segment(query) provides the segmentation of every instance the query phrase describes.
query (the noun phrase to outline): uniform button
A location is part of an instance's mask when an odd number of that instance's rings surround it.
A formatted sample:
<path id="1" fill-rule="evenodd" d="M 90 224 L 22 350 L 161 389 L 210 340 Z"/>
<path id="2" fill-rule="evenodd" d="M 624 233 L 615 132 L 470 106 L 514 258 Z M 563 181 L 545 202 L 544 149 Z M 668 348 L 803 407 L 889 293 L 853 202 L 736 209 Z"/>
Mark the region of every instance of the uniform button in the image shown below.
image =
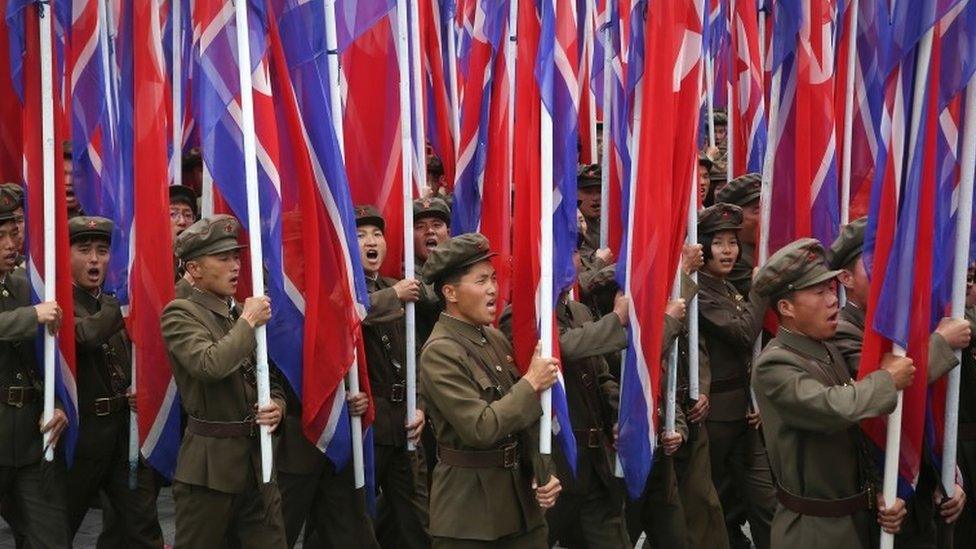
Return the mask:
<path id="1" fill-rule="evenodd" d="M 482 337 L 481 339 L 481 343 L 483 344 L 487 342 L 486 338 Z"/>
<path id="2" fill-rule="evenodd" d="M 16 379 L 18 380 L 22 380 L 23 379 L 23 375 L 21 373 L 17 373 L 16 375 Z"/>
<path id="3" fill-rule="evenodd" d="M 501 366 L 499 365 L 495 365 L 495 367 L 496 371 L 501 372 L 502 370 Z"/>

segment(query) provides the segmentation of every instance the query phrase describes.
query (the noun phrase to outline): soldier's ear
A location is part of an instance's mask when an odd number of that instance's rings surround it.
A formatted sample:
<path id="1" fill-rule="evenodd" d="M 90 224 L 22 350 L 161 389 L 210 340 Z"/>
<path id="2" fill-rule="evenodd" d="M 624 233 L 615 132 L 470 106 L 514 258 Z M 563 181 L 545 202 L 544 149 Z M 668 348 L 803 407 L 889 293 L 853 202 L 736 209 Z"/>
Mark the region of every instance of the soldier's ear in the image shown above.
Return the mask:
<path id="1" fill-rule="evenodd" d="M 854 274 L 845 268 L 837 277 L 838 281 L 848 290 L 852 289 L 854 285 Z"/>
<path id="2" fill-rule="evenodd" d="M 451 284 L 444 284 L 442 287 L 442 292 L 444 299 L 446 303 L 457 303 L 456 287 Z"/>
<path id="3" fill-rule="evenodd" d="M 795 308 L 793 303 L 788 299 L 782 298 L 777 300 L 775 305 L 777 314 L 780 319 L 785 318 L 789 318 L 791 319 L 795 318 Z"/>

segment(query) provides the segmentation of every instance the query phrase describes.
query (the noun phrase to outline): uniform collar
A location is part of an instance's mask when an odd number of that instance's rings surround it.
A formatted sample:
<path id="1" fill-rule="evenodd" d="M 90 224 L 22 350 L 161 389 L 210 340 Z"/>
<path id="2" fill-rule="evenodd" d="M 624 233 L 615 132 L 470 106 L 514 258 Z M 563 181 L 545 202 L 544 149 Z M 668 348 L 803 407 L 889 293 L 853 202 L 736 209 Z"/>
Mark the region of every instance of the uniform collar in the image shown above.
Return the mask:
<path id="1" fill-rule="evenodd" d="M 73 293 L 75 301 L 84 304 L 88 308 L 95 308 L 96 306 L 101 300 L 103 293 L 100 288 L 97 295 L 95 295 L 82 288 L 77 285 L 73 284 Z"/>
<path id="2" fill-rule="evenodd" d="M 704 270 L 699 270 L 698 284 L 702 288 L 706 288 L 714 290 L 726 291 L 728 285 L 726 281 L 710 274 Z"/>
<path id="3" fill-rule="evenodd" d="M 792 331 L 780 326 L 777 333 L 776 339 L 782 344 L 804 355 L 819 361 L 827 363 L 831 362 L 831 357 L 829 352 L 824 343 L 813 339 L 805 335 Z"/>
<path id="4" fill-rule="evenodd" d="M 460 335 L 470 340 L 477 345 L 484 345 L 487 341 L 483 331 L 483 327 L 476 326 L 449 314 L 445 312 L 442 312 L 439 319 L 449 331 L 455 334 Z"/>
<path id="5" fill-rule="evenodd" d="M 212 293 L 208 291 L 204 291 L 194 287 L 189 297 L 190 300 L 199 304 L 205 307 L 216 314 L 232 320 L 231 311 L 231 304 Z"/>
<path id="6" fill-rule="evenodd" d="M 849 300 L 845 304 L 841 312 L 841 316 L 862 330 L 865 328 L 865 311 Z"/>

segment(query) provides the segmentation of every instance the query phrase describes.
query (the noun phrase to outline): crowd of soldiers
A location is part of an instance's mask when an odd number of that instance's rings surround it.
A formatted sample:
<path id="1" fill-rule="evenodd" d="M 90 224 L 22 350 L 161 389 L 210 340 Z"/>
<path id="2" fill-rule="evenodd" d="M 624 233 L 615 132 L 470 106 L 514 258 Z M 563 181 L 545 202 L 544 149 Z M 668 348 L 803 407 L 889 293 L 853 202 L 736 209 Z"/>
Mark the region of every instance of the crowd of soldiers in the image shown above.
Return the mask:
<path id="1" fill-rule="evenodd" d="M 626 348 L 630 301 L 615 284 L 613 252 L 600 246 L 600 167 L 582 166 L 578 178 L 577 289 L 561 295 L 556 308 L 560 360 L 534 355 L 529 364 L 515 364 L 510 306 L 500 310 L 491 243 L 481 234 L 450 235 L 450 197 L 440 189 L 440 165 L 430 163 L 431 195 L 413 202 L 416 280 L 380 276 L 387 253 L 386 221 L 374 205 L 355 206 L 357 236 L 371 304 L 362 329 L 375 417 L 372 438 L 377 502 L 372 514 L 364 491 L 355 489 L 352 467 L 337 468 L 302 432 L 302 403 L 275 367 L 271 371 L 271 404 L 257 406 L 254 330 L 270 321 L 273 305 L 265 295 L 235 301 L 241 266 L 240 226 L 233 216 L 199 217 L 199 158 L 184 165 L 188 185 L 169 189 L 177 297 L 164 308 L 162 330 L 182 408 L 182 438 L 174 478 L 167 481 L 143 461 L 132 474 L 128 460 L 130 410 L 135 411 L 129 343 L 118 299 L 102 290 L 110 257 L 112 220 L 84 215 L 68 185 L 80 432 L 72 466 L 43 460 L 42 433 L 55 445 L 68 422 L 59 402 L 52 420 L 41 424 L 43 386 L 34 345 L 39 326 L 56 331 L 63 313 L 54 301 L 31 305 L 23 257 L 23 195 L 18 184 L 0 184 L 0 510 L 21 548 L 69 547 L 90 507 L 101 506 L 104 520 L 97 547 L 163 547 L 156 502 L 160 488 L 171 483 L 175 507 L 175 547 L 292 547 L 301 539 L 305 547 L 630 547 L 643 537 L 654 548 L 872 547 L 881 530 L 896 534 L 896 547 L 972 547 L 976 540 L 976 510 L 963 489 L 976 473 L 976 348 L 970 338 L 976 316 L 973 268 L 969 268 L 966 320 L 943 319 L 930 337 L 928 379 L 915 381 L 912 360 L 885 354 L 877 371 L 857 381 L 869 285 L 863 262 L 864 218 L 848 224 L 828 250 L 811 238 L 791 242 L 758 268 L 754 266 L 761 177 L 752 173 L 726 182 L 720 148 L 699 155 L 698 241 L 682 250 L 681 298 L 667 302 L 661 357 L 662 378 L 668 377 L 665 357 L 672 345 L 679 345 L 675 430 L 661 432 L 642 497 L 628 501 L 614 472 L 621 352 Z M 881 495 L 878 456 L 859 430 L 860 420 L 888 415 L 895 407 L 897 391 L 914 383 L 932 383 L 955 367 L 962 367 L 959 469 L 952 497 L 946 497 L 935 458 L 925 454 L 915 496 L 886 505 Z M 554 385 L 561 367 L 578 454 L 575 474 L 556 443 L 551 456 L 539 453 L 540 392 Z M 414 417 L 407 416 L 405 303 L 416 303 L 419 407 Z M 274 481 L 262 483 L 258 426 L 270 426 L 275 440 Z M 700 334 L 697 350 L 688 348 L 686 303 L 697 295 Z M 366 414 L 370 401 L 365 393 L 348 391 L 346 402 L 351 416 Z M 688 360 L 692 352 L 699 356 L 699 396 L 689 394 Z M 776 334 L 763 332 L 768 310 L 779 320 Z M 766 343 L 754 361 L 755 340 Z"/>

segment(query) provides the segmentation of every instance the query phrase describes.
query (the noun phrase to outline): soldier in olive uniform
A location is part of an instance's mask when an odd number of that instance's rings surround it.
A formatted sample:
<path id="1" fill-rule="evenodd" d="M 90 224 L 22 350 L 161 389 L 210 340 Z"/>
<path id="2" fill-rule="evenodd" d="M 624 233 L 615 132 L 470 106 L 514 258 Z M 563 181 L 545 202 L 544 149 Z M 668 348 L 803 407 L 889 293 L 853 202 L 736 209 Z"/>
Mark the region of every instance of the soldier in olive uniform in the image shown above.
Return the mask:
<path id="1" fill-rule="evenodd" d="M 728 184 L 728 170 L 726 161 L 724 157 L 714 158 L 711 168 L 709 172 L 710 188 L 711 194 L 713 198 L 712 203 L 704 205 L 710 206 L 720 202 L 717 197 L 718 193 Z"/>
<path id="2" fill-rule="evenodd" d="M 240 224 L 231 216 L 219 215 L 196 222 L 182 233 L 177 242 L 177 252 L 195 283 L 189 298 L 174 300 L 163 310 L 162 330 L 175 380 L 187 415 L 187 425 L 179 452 L 173 486 L 177 547 L 214 547 L 235 536 L 244 547 L 284 547 L 286 543 L 278 487 L 273 483 L 263 484 L 258 426 L 266 425 L 275 430 L 285 410 L 285 394 L 276 376 L 272 376 L 270 404 L 258 407 L 254 353 L 257 344 L 253 331 L 271 318 L 270 300 L 264 296 L 248 297 L 241 309 L 234 301 L 240 269 L 238 234 Z"/>
<path id="3" fill-rule="evenodd" d="M 423 458 L 423 447 L 418 448 L 416 452 L 407 452 L 407 441 L 418 444 L 424 424 L 424 413 L 418 409 L 414 418 L 407 419 L 404 303 L 419 300 L 421 290 L 419 281 L 411 279 L 398 280 L 380 276 L 379 271 L 386 255 L 385 222 L 374 206 L 356 206 L 357 235 L 370 298 L 370 310 L 363 322 L 363 336 L 371 388 L 376 414 L 373 428 L 375 455 L 376 484 L 382 491 L 384 503 L 392 511 L 381 518 L 390 522 L 397 547 L 426 547 L 431 543 L 426 531 L 428 523 L 428 495 L 426 478 L 416 479 L 416 473 L 426 473 L 426 465 L 414 461 Z M 378 530 L 384 526 L 377 523 Z"/>
<path id="4" fill-rule="evenodd" d="M 101 291 L 109 261 L 113 223 L 106 218 L 79 216 L 68 220 L 71 246 L 71 270 L 74 283 L 74 304 L 78 394 L 79 398 L 80 431 L 75 451 L 75 460 L 66 477 L 69 525 L 72 536 L 76 533 L 92 502 L 101 490 L 105 492 L 123 547 L 162 547 L 163 539 L 157 516 L 155 483 L 152 470 L 142 462 L 136 470 L 137 488 L 131 491 L 128 485 L 129 473 L 128 450 L 130 431 L 130 404 L 136 396 L 130 392 L 131 376 L 130 342 L 125 332 L 120 305 L 116 298 Z"/>
<path id="5" fill-rule="evenodd" d="M 749 173 L 731 180 L 728 184 L 715 194 L 716 202 L 733 204 L 742 208 L 742 225 L 738 233 L 740 253 L 731 273 L 727 276 L 727 280 L 745 297 L 749 296 L 752 278 L 755 265 L 755 253 L 760 217 L 760 208 L 759 203 L 762 179 L 760 174 L 754 173 Z"/>
<path id="6" fill-rule="evenodd" d="M 419 277 L 432 250 L 450 239 L 450 229 L 451 211 L 444 199 L 435 197 L 418 199 L 413 202 L 414 232 L 415 273 Z M 443 309 L 443 305 L 431 286 L 425 284 L 422 288 L 421 298 L 416 306 L 416 338 L 418 353 L 429 336 Z"/>
<path id="7" fill-rule="evenodd" d="M 727 279 L 739 255 L 738 235 L 743 219 L 741 209 L 734 205 L 720 203 L 699 212 L 699 242 L 703 247 L 705 265 L 699 276 L 699 311 L 701 336 L 709 350 L 711 372 L 710 409 L 707 424 L 711 455 L 712 477 L 718 491 L 729 528 L 738 529 L 738 522 L 732 511 L 738 502 L 745 504 L 753 540 L 760 549 L 769 548 L 769 527 L 775 503 L 771 476 L 758 428 L 760 418 L 751 408 L 748 379 L 755 340 L 760 335 L 766 302 L 754 295 L 747 301 Z"/>
<path id="8" fill-rule="evenodd" d="M 619 292 L 616 297 L 614 311 L 594 321 L 591 312 L 585 305 L 569 299 L 568 293 L 562 294 L 555 311 L 558 324 L 560 356 L 563 364 L 565 390 L 577 448 L 576 475 L 571 474 L 566 457 L 558 445 L 554 446 L 556 473 L 563 482 L 563 490 L 557 504 L 546 513 L 550 546 L 558 542 L 567 547 L 618 548 L 628 543 L 623 517 L 623 503 L 613 471 L 613 433 L 619 406 L 619 386 L 602 355 L 623 350 L 627 346 L 628 299 Z M 511 307 L 506 307 L 501 319 L 500 328 L 511 341 Z M 579 271 L 580 267 L 580 254 L 578 249 L 573 258 Z"/>
<path id="9" fill-rule="evenodd" d="M 584 257 L 588 257 L 595 251 L 601 248 L 600 243 L 602 175 L 600 164 L 592 164 L 579 167 L 577 178 L 577 190 L 578 207 L 586 222 L 586 230 L 583 236 L 584 243 L 581 249 L 581 253 Z"/>
<path id="10" fill-rule="evenodd" d="M 538 454 L 538 422 L 542 412 L 538 394 L 555 383 L 558 370 L 557 360 L 535 356 L 521 380 L 515 367 L 512 348 L 502 333 L 490 327 L 495 315 L 496 286 L 488 240 L 480 234 L 467 234 L 455 237 L 432 252 L 423 272 L 427 282 L 433 284 L 446 306 L 421 355 L 419 378 L 421 395 L 436 435 L 440 458 L 434 470 L 430 502 L 430 528 L 434 547 L 548 547 L 543 509 L 553 507 L 560 489 L 559 479 L 551 474 L 551 461 Z"/>
<path id="11" fill-rule="evenodd" d="M 715 145 L 723 157 L 726 155 L 728 142 L 728 115 L 725 109 L 718 108 L 714 110 L 712 118 L 714 125 L 714 131 Z"/>
<path id="12" fill-rule="evenodd" d="M 852 377 L 857 377 L 864 335 L 865 319 L 870 285 L 862 258 L 862 253 L 867 217 L 862 217 L 846 225 L 830 248 L 829 268 L 840 270 L 839 279 L 846 289 L 846 302 L 840 312 L 837 333 L 831 340 L 845 357 Z M 946 518 L 947 523 L 954 521 L 962 510 L 966 496 L 958 482 L 953 497 L 936 503 L 935 498 L 943 498 L 939 486 L 940 471 L 929 458 L 927 453 L 923 451 L 921 468 L 914 495 L 908 503 L 908 517 L 902 530 L 896 539 L 896 547 L 936 547 L 938 535 L 948 532 L 935 521 L 937 513 Z M 968 321 L 944 317 L 929 339 L 927 381 L 930 385 L 959 364 L 954 352 L 970 345 L 970 329 Z"/>
<path id="13" fill-rule="evenodd" d="M 828 342 L 836 330 L 838 313 L 835 279 L 839 272 L 828 270 L 822 246 L 813 238 L 797 240 L 776 252 L 760 270 L 752 286 L 756 295 L 771 302 L 781 323 L 777 335 L 761 353 L 751 376 L 763 420 L 763 428 L 772 466 L 777 482 L 776 495 L 778 502 L 772 527 L 771 546 L 812 548 L 871 547 L 876 531 L 872 526 L 872 515 L 877 505 L 877 522 L 888 532 L 897 533 L 906 514 L 902 499 L 887 508 L 877 491 L 875 465 L 867 453 L 859 422 L 867 418 L 884 416 L 895 409 L 897 391 L 911 384 L 915 370 L 911 360 L 887 354 L 879 369 L 858 382 L 852 379 L 840 351 Z"/>
<path id="14" fill-rule="evenodd" d="M 41 427 L 41 415 L 43 408 L 43 381 L 38 372 L 38 362 L 34 349 L 39 325 L 55 331 L 61 322 L 61 310 L 56 302 L 46 302 L 31 306 L 27 274 L 16 266 L 23 240 L 14 213 L 21 208 L 22 193 L 5 185 L 0 187 L 0 499 L 11 506 L 5 512 L 14 522 L 18 537 L 22 536 L 31 547 L 66 547 L 70 545 L 67 523 L 66 505 L 62 487 L 56 485 L 60 464 L 43 461 L 42 433 L 51 433 L 51 445 L 56 445 L 67 424 L 67 417 L 58 404 L 51 420 Z"/>

